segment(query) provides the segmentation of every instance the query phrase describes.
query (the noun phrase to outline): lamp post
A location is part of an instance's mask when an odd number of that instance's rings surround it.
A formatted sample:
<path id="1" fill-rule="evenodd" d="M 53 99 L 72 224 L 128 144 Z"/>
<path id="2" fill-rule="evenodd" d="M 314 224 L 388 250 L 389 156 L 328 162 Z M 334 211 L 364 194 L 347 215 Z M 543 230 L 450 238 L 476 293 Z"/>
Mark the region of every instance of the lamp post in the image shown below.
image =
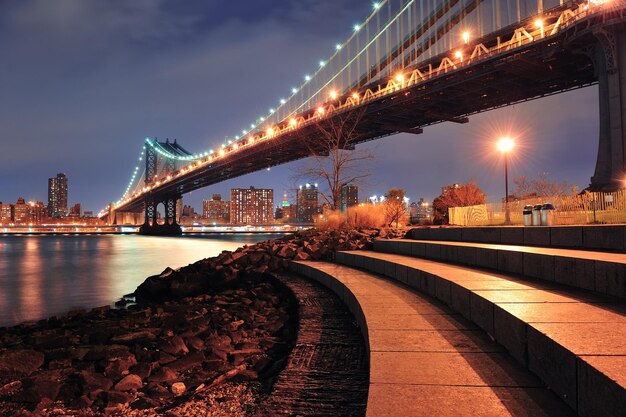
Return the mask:
<path id="1" fill-rule="evenodd" d="M 502 137 L 497 144 L 498 150 L 503 154 L 504 160 L 505 182 L 505 225 L 511 225 L 510 216 L 509 204 L 508 179 L 508 155 L 513 149 L 515 144 L 513 140 L 509 137 Z"/>

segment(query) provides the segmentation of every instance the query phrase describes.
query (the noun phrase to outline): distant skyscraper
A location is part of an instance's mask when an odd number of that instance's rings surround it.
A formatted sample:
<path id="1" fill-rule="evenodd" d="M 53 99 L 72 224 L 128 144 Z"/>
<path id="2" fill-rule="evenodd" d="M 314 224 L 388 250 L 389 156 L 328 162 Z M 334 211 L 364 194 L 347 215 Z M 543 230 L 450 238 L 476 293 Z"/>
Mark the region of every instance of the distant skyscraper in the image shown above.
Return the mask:
<path id="1" fill-rule="evenodd" d="M 300 186 L 297 192 L 297 221 L 303 223 L 309 223 L 313 222 L 313 217 L 319 212 L 318 203 L 318 189 L 317 184 L 307 184 L 304 186 Z"/>
<path id="2" fill-rule="evenodd" d="M 68 181 L 66 175 L 60 172 L 56 177 L 49 178 L 48 183 L 48 215 L 51 217 L 64 217 L 68 211 Z"/>
<path id="3" fill-rule="evenodd" d="M 230 205 L 229 201 L 222 200 L 221 194 L 213 194 L 212 199 L 203 201 L 203 218 L 207 220 L 212 223 L 224 224 L 230 222 Z"/>
<path id="4" fill-rule="evenodd" d="M 258 189 L 251 187 L 248 189 L 231 189 L 230 212 L 230 224 L 247 224 L 251 225 L 258 224 L 268 224 L 273 222 L 273 189 Z"/>
<path id="5" fill-rule="evenodd" d="M 340 190 L 340 209 L 343 213 L 350 207 L 358 205 L 358 186 L 354 185 L 343 185 Z"/>

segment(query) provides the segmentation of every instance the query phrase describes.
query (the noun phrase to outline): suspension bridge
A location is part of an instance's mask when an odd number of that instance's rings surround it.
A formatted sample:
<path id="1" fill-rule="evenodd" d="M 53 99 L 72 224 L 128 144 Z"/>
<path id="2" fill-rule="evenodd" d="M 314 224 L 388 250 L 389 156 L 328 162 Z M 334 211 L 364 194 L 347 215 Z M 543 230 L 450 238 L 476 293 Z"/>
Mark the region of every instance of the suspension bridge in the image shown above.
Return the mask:
<path id="1" fill-rule="evenodd" d="M 425 127 L 442 122 L 467 123 L 469 115 L 594 84 L 599 84 L 600 132 L 598 158 L 590 188 L 609 191 L 620 186 L 626 172 L 626 131 L 622 121 L 626 113 L 626 84 L 626 69 L 620 63 L 626 64 L 626 0 L 590 0 L 565 2 L 561 0 L 389 0 L 374 4 L 372 12 L 362 23 L 355 25 L 346 42 L 336 45 L 329 58 L 319 62 L 315 71 L 304 76 L 301 86 L 291 87 L 290 94 L 275 101 L 276 105 L 214 149 L 194 154 L 186 151 L 179 143 L 146 138 L 137 166 L 123 195 L 99 214 L 113 223 L 120 213 L 142 213 L 142 233 L 153 234 L 181 233 L 176 221 L 176 201 L 185 193 L 245 174 L 328 151 L 320 137 L 320 129 L 331 130 L 350 122 L 353 127 L 340 144 L 347 150 L 360 143 L 400 133 L 422 134 Z M 157 222 L 157 207 L 160 203 L 166 208 L 163 223 Z"/>

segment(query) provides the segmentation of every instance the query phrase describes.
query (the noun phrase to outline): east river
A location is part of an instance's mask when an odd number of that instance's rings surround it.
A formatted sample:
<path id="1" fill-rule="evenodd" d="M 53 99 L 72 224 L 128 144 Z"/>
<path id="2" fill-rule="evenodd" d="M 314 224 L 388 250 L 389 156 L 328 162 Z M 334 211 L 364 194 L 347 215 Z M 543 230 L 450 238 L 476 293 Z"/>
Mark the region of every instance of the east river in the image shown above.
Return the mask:
<path id="1" fill-rule="evenodd" d="M 207 257 L 218 255 L 223 250 L 233 250 L 245 244 L 266 240 L 277 236 L 268 234 L 224 234 L 198 237 L 149 237 L 130 235 L 0 236 L 0 327 L 65 313 L 74 308 L 90 308 L 111 304 L 135 289 L 148 276 L 158 274 L 167 267 L 177 268 Z"/>

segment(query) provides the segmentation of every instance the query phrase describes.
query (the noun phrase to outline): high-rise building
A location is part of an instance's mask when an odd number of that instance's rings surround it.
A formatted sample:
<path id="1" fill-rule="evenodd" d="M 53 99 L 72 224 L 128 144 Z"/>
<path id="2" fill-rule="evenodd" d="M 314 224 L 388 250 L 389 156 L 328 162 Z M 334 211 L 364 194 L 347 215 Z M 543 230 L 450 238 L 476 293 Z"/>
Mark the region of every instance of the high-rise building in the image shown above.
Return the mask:
<path id="1" fill-rule="evenodd" d="M 297 192 L 297 221 L 303 223 L 309 223 L 313 222 L 313 217 L 319 212 L 318 203 L 318 188 L 317 184 L 307 184 L 300 186 Z"/>
<path id="2" fill-rule="evenodd" d="M 6 225 L 12 223 L 13 223 L 13 205 L 8 203 L 4 203 L 4 204 L 0 202 L 0 224 L 2 224 Z"/>
<path id="3" fill-rule="evenodd" d="M 273 189 L 258 189 L 251 187 L 248 189 L 231 189 L 230 212 L 230 224 L 247 224 L 251 225 L 258 224 L 268 224 L 273 222 Z"/>
<path id="4" fill-rule="evenodd" d="M 223 200 L 220 194 L 213 194 L 212 199 L 203 201 L 203 218 L 207 220 L 212 223 L 223 224 L 227 224 L 230 220 L 230 202 Z"/>
<path id="5" fill-rule="evenodd" d="M 19 197 L 16 202 L 13 208 L 13 219 L 15 224 L 23 225 L 27 224 L 32 223 L 31 210 L 29 205 L 25 201 L 23 197 Z"/>
<path id="6" fill-rule="evenodd" d="M 50 178 L 48 180 L 48 215 L 51 217 L 64 217 L 68 211 L 68 181 L 66 175 L 60 172 L 56 177 Z"/>
<path id="7" fill-rule="evenodd" d="M 341 212 L 345 212 L 349 208 L 358 205 L 358 186 L 346 184 L 341 187 L 340 192 L 340 208 Z"/>

